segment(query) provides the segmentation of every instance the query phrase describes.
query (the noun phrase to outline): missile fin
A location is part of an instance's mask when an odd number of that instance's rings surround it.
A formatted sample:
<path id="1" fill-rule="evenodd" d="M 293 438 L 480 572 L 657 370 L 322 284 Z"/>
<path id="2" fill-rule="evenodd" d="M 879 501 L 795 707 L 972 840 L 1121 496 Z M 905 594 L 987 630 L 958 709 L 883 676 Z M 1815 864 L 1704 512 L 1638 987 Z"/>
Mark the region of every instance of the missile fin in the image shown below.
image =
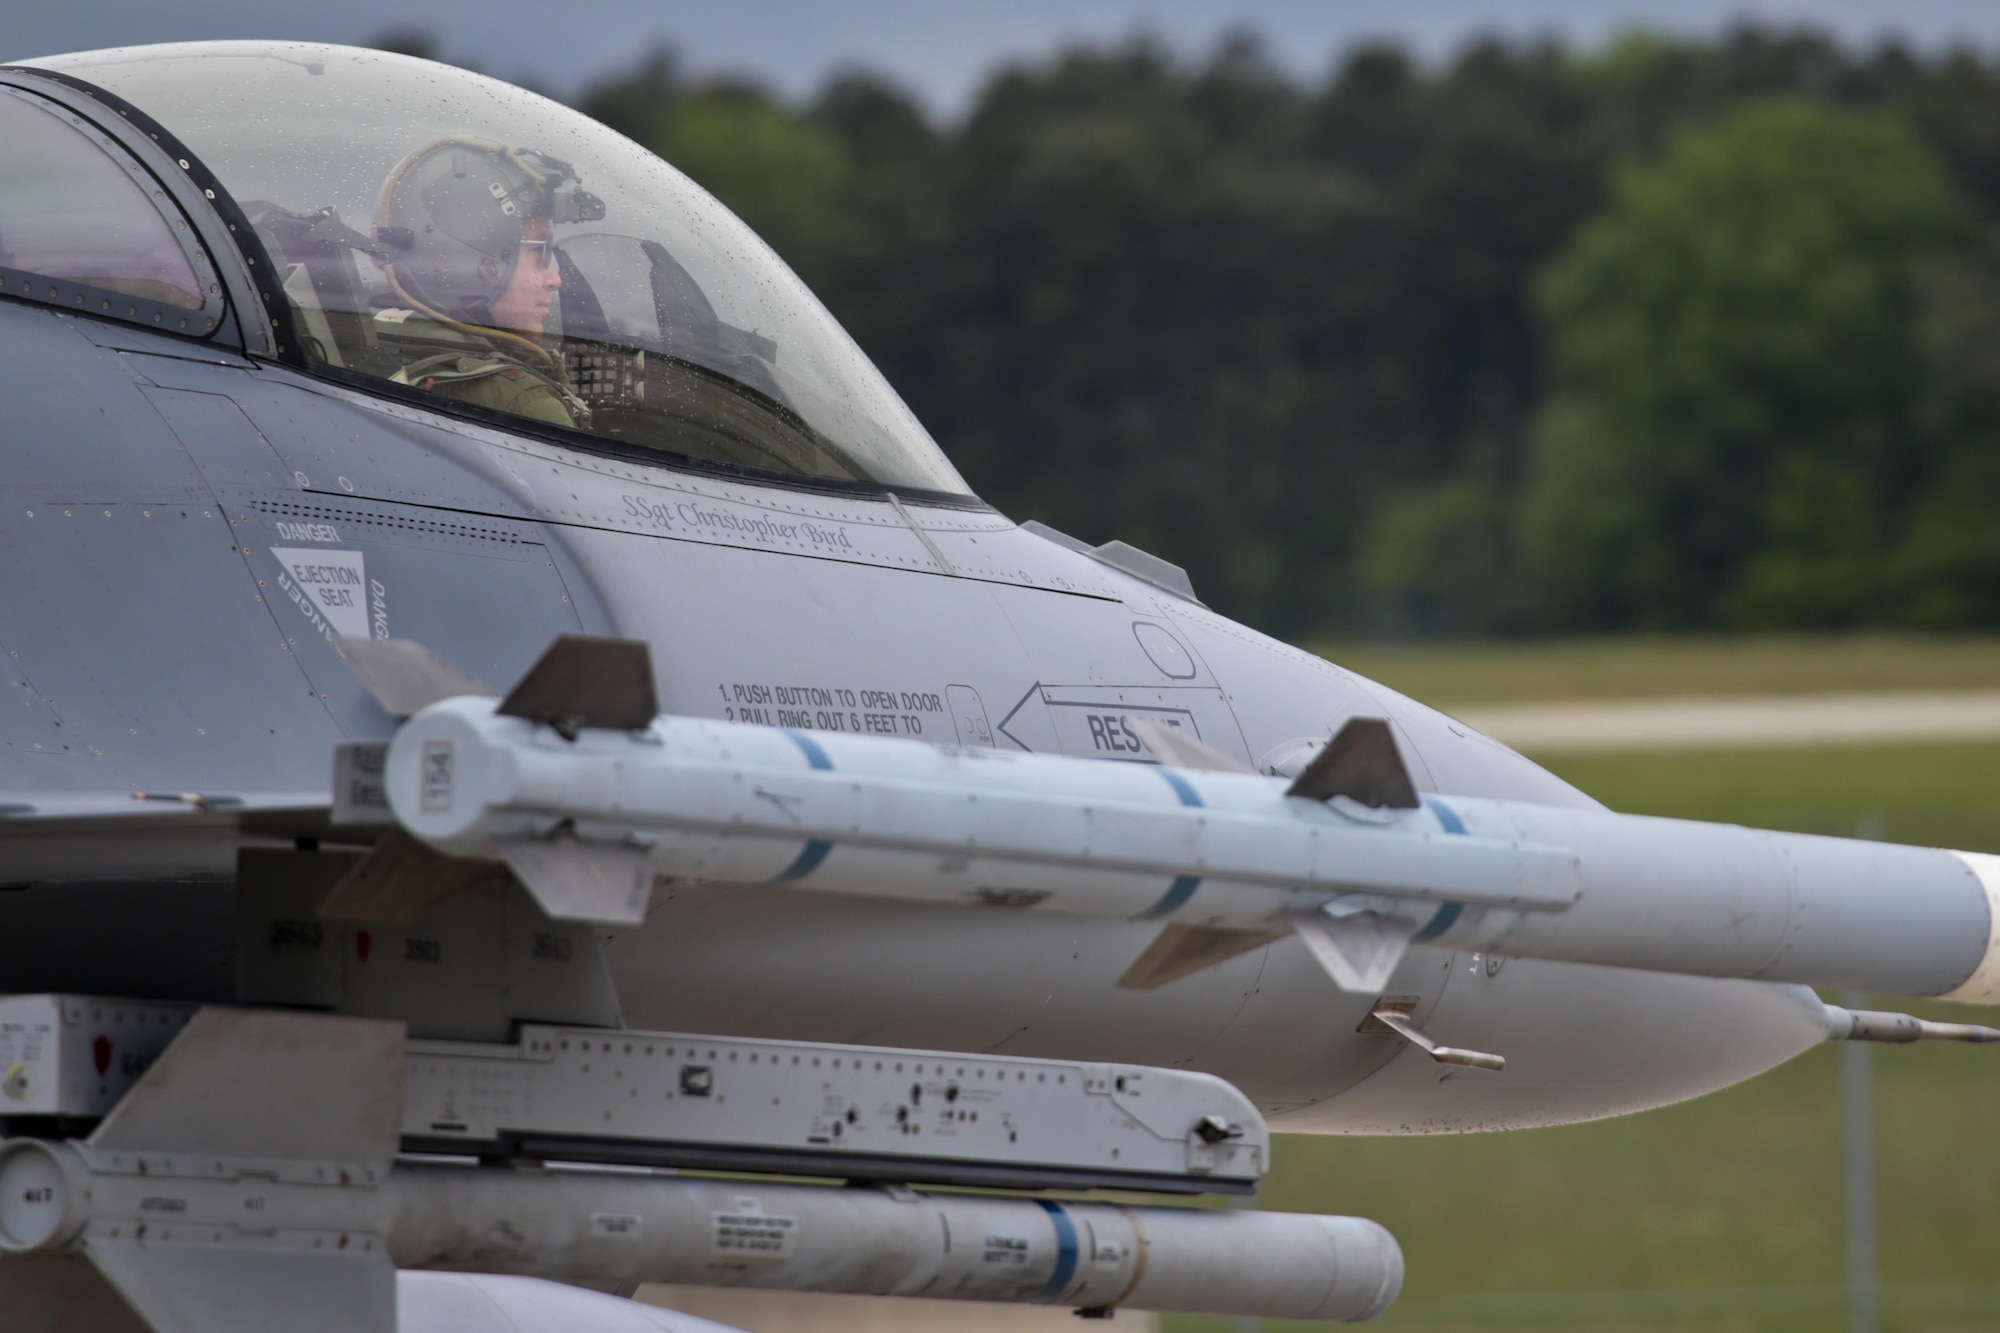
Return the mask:
<path id="1" fill-rule="evenodd" d="M 1342 795 L 1371 808 L 1416 809 L 1420 804 L 1412 781 L 1402 759 L 1387 721 L 1379 718 L 1351 718 L 1303 770 L 1286 794 L 1325 802 Z"/>
<path id="2" fill-rule="evenodd" d="M 644 920 L 655 874 L 644 849 L 630 845 L 586 842 L 564 834 L 548 840 L 510 841 L 499 845 L 508 866 L 550 918 L 635 926 Z"/>
<path id="3" fill-rule="evenodd" d="M 137 1239 L 91 1238 L 84 1243 L 89 1258 L 155 1333 L 210 1333 L 218 1329 L 302 1330 L 307 1328 L 353 1330 L 357 1333 L 392 1333 L 397 1328 L 395 1267 L 380 1245 L 371 1241 L 369 1252 L 328 1253 L 268 1246 L 252 1247 L 153 1244 Z"/>
<path id="4" fill-rule="evenodd" d="M 1150 990 L 1221 963 L 1286 936 L 1287 931 L 1252 931 L 1170 924 L 1161 931 L 1115 984 L 1120 988 Z"/>
<path id="5" fill-rule="evenodd" d="M 386 1177 L 399 1147 L 404 1098 L 405 1028 L 400 1021 L 205 1007 L 194 1017 L 79 1149 L 88 1160 L 110 1158 L 117 1170 L 153 1170 L 163 1181 L 204 1172 L 203 1162 L 249 1164 L 274 1181 L 309 1168 L 329 1179 L 371 1185 Z M 378 1236 L 346 1231 L 324 1249 L 284 1243 L 243 1245 L 160 1221 L 149 1236 L 147 1225 L 85 1234 L 78 1247 L 153 1333 L 203 1333 L 222 1328 L 294 1329 L 337 1328 L 363 1333 L 394 1333 L 396 1272 Z"/>
<path id="6" fill-rule="evenodd" d="M 323 918 L 396 924 L 411 921 L 430 908 L 505 874 L 505 868 L 491 861 L 455 857 L 436 851 L 399 828 L 384 833 L 365 857 L 337 883 L 316 911 Z"/>
<path id="7" fill-rule="evenodd" d="M 67 1333 L 71 1330 L 87 1330 L 91 1333 L 153 1333 L 98 1269 L 80 1254 L 74 1253 L 9 1255 L 2 1261 L 9 1333 Z"/>
<path id="8" fill-rule="evenodd" d="M 140 1154 L 215 1154 L 228 1157 L 378 1164 L 385 1169 L 398 1150 L 404 1089 L 404 1025 L 400 1021 L 298 1014 L 273 1010 L 204 1008 L 194 1017 L 93 1133 L 87 1145 L 94 1150 Z"/>
<path id="9" fill-rule="evenodd" d="M 1256 772 L 1250 766 L 1210 747 L 1183 729 L 1167 725 L 1150 718 L 1137 718 L 1131 723 L 1146 746 L 1166 764 L 1183 769 L 1248 774 Z"/>
<path id="10" fill-rule="evenodd" d="M 559 636 L 507 695 L 496 711 L 551 726 L 569 740 L 583 727 L 638 731 L 650 725 L 659 712 L 649 649 L 646 641 L 566 634 Z"/>
<path id="11" fill-rule="evenodd" d="M 334 641 L 338 652 L 385 710 L 395 717 L 407 717 L 442 699 L 469 695 L 491 697 L 499 692 L 415 641 L 403 639 L 379 639 L 354 635 L 338 635 Z"/>
<path id="12" fill-rule="evenodd" d="M 1335 917 L 1319 909 L 1288 914 L 1293 929 L 1340 990 L 1349 993 L 1379 993 L 1387 984 L 1417 931 L 1417 922 L 1368 910 Z"/>

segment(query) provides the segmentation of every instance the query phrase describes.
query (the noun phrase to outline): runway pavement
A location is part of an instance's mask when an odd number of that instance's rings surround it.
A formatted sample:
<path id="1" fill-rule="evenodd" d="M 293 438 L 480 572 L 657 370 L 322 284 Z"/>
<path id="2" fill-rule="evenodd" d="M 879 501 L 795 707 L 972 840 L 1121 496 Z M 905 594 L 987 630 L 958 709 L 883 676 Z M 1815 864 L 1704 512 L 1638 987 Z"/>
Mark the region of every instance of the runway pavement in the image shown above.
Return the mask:
<path id="1" fill-rule="evenodd" d="M 1740 748 L 2000 740 L 2000 692 L 1950 692 L 1940 691 L 1796 696 L 1678 698 L 1551 704 L 1481 705 L 1448 712 L 1495 739 L 1524 752 L 1630 751 L 1669 749 Z"/>

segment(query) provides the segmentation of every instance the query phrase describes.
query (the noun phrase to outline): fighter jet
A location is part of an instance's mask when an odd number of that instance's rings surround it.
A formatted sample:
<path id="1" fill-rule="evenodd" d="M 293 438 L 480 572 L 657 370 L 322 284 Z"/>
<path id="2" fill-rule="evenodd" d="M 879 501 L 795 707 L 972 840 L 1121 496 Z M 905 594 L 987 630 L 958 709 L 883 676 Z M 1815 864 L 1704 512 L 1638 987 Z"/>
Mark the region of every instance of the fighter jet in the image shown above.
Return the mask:
<path id="1" fill-rule="evenodd" d="M 1734 1084 L 1828 1040 L 1996 1039 L 1992 1029 L 1828 1007 L 1809 986 L 2000 1002 L 2000 860 L 1974 855 L 1620 815 L 1454 719 L 1210 611 L 1180 568 L 1120 541 L 1095 546 L 981 503 L 854 343 L 766 245 L 674 167 L 570 109 L 488 78 L 406 57 L 330 46 L 242 41 L 102 51 L 0 66 L 0 538 L 10 576 L 0 586 L 0 1304 L 10 1331 L 685 1327 L 612 1294 L 657 1281 L 1288 1317 L 1367 1319 L 1394 1300 L 1404 1268 L 1395 1240 L 1367 1220 L 1101 1202 L 1102 1188 L 1170 1196 L 1251 1191 L 1268 1164 L 1268 1134 L 1496 1131 L 1640 1111 Z"/>

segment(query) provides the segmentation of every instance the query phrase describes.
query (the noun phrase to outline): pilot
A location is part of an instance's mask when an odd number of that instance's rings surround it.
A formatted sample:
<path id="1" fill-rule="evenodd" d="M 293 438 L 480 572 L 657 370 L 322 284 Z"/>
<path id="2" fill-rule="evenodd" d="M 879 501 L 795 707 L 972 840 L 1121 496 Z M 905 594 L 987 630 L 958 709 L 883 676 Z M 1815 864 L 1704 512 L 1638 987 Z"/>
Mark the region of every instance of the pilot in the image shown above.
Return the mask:
<path id="1" fill-rule="evenodd" d="M 542 153 L 456 136 L 427 144 L 400 161 L 383 187 L 376 230 L 391 287 L 413 310 L 384 310 L 374 317 L 384 339 L 416 354 L 390 378 L 468 403 L 568 427 L 587 424 L 588 412 L 548 342 L 554 302 L 562 284 L 554 236 L 554 223 L 595 220 L 604 216 L 604 202 L 582 190 L 570 165 Z"/>

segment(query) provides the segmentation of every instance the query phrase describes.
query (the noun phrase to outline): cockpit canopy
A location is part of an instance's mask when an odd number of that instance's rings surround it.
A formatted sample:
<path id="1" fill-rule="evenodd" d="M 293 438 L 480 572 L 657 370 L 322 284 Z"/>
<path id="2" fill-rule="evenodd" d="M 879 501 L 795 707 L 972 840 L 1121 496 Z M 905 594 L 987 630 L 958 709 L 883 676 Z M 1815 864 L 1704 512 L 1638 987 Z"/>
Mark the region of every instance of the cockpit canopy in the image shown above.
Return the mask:
<path id="1" fill-rule="evenodd" d="M 577 429 L 632 449 L 804 478 L 961 495 L 968 488 L 878 371 L 783 262 L 712 196 L 649 151 L 567 107 L 487 77 L 405 56 L 324 45 L 236 41 L 111 50 L 27 62 L 85 79 L 144 110 L 197 154 L 239 203 L 280 272 L 306 359 L 342 372 L 395 382 L 446 400 Z"/>

